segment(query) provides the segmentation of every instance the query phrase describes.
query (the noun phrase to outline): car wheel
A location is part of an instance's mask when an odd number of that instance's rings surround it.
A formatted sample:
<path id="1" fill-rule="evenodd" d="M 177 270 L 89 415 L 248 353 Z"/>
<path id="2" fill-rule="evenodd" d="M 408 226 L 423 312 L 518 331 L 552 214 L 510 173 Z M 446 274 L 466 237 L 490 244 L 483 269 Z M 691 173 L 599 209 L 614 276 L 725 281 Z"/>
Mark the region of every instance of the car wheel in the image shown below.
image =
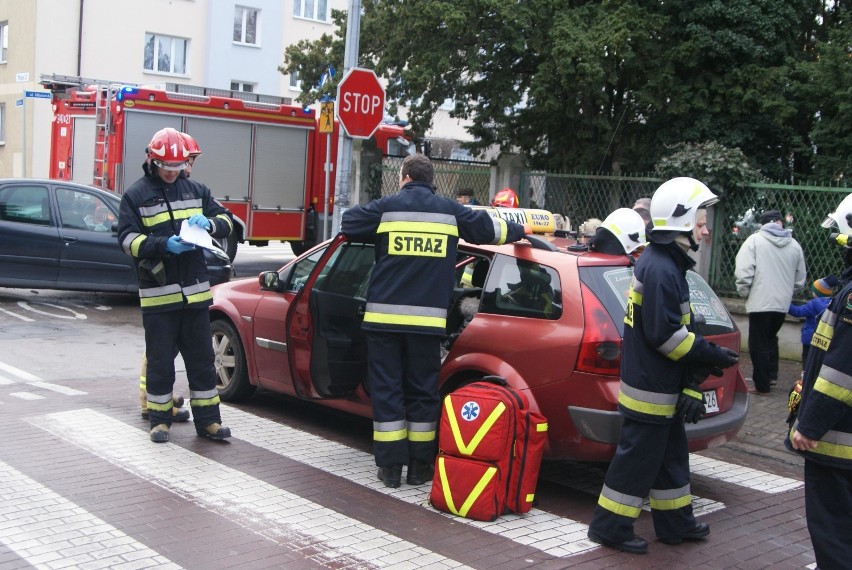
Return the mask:
<path id="1" fill-rule="evenodd" d="M 226 252 L 231 262 L 233 262 L 235 258 L 237 252 L 238 244 L 238 240 L 234 234 L 227 237 L 218 239 L 222 249 Z"/>
<path id="2" fill-rule="evenodd" d="M 249 382 L 244 350 L 237 332 L 231 323 L 225 320 L 219 319 L 211 323 L 212 342 L 213 348 L 218 391 L 221 399 L 225 401 L 237 401 L 250 395 L 255 391 L 256 387 Z"/>

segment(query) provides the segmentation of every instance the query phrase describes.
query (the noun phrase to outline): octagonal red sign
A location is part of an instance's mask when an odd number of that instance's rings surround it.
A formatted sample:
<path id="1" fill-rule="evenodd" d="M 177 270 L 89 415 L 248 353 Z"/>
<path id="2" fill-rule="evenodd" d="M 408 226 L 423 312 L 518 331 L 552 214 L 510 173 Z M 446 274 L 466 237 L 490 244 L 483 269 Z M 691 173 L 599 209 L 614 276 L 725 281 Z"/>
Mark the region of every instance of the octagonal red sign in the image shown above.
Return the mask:
<path id="1" fill-rule="evenodd" d="M 338 86 L 336 111 L 340 123 L 351 138 L 369 138 L 378 127 L 384 117 L 385 99 L 385 92 L 378 78 L 372 70 L 360 68 L 351 68 L 343 78 Z"/>

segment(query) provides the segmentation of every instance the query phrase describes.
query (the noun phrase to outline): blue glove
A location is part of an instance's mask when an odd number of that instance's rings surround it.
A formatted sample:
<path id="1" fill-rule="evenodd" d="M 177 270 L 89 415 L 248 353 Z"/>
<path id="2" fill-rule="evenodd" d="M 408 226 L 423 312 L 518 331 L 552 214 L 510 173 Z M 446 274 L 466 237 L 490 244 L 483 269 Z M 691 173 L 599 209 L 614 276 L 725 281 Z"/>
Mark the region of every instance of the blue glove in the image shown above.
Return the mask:
<path id="1" fill-rule="evenodd" d="M 188 223 L 191 225 L 199 226 L 208 231 L 211 227 L 211 223 L 208 218 L 201 214 L 195 214 L 188 219 Z"/>
<path id="2" fill-rule="evenodd" d="M 174 235 L 168 238 L 166 245 L 167 252 L 177 255 L 195 249 L 194 245 L 183 243 L 178 235 Z"/>

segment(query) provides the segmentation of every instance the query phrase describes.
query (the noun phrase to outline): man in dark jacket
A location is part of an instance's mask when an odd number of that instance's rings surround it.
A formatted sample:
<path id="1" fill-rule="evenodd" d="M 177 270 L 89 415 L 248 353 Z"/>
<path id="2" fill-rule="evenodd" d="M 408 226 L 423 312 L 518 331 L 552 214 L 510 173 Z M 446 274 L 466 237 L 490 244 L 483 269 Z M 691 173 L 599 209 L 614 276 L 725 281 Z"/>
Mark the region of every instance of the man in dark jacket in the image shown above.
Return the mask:
<path id="1" fill-rule="evenodd" d="M 705 409 L 699 385 L 713 370 L 720 375 L 721 369 L 738 363 L 738 355 L 733 350 L 717 346 L 693 332 L 689 290 L 685 272 L 695 264 L 686 252 L 696 249 L 707 233 L 705 207 L 717 201 L 717 197 L 702 183 L 690 178 L 675 178 L 661 185 L 653 195 L 650 210 L 652 221 L 648 235 L 650 242 L 636 263 L 629 292 L 622 347 L 621 378 L 618 407 L 623 419 L 618 447 L 609 468 L 588 532 L 590 540 L 630 553 L 647 553 L 647 541 L 634 534 L 634 522 L 639 515 L 645 498 L 649 496 L 655 530 L 661 541 L 667 544 L 678 544 L 685 540 L 701 540 L 709 534 L 709 525 L 697 523 L 692 511 L 690 488 L 688 446 L 684 421 L 698 422 Z"/>
<path id="2" fill-rule="evenodd" d="M 367 334 L 368 368 L 367 376 L 373 409 L 375 458 L 381 480 L 389 487 L 399 487 L 403 465 L 408 465 L 407 484 L 420 485 L 431 479 L 440 406 L 438 383 L 441 337 L 445 334 L 446 318 L 451 296 L 458 238 L 474 243 L 502 244 L 522 239 L 526 232 L 524 226 L 493 217 L 483 210 L 474 210 L 435 194 L 433 186 L 433 165 L 426 155 L 414 154 L 404 158 L 400 174 L 400 193 L 348 209 L 342 216 L 341 232 L 351 240 L 375 242 L 376 262 L 369 282 L 363 326 Z"/>
<path id="3" fill-rule="evenodd" d="M 182 355 L 187 372 L 194 423 L 198 435 L 214 439 L 230 437 L 230 430 L 221 423 L 208 311 L 212 298 L 206 262 L 202 251 L 179 238 L 182 222 L 205 229 L 212 237 L 225 237 L 231 233 L 232 223 L 226 209 L 217 203 L 206 186 L 179 175 L 186 167 L 190 153 L 178 131 L 168 128 L 156 132 L 149 144 L 146 174 L 127 189 L 121 200 L 118 228 L 118 243 L 135 261 L 139 278 L 139 295 L 145 333 L 147 368 L 147 398 L 152 442 L 169 441 L 169 430 L 172 420 L 175 348 Z"/>
<path id="4" fill-rule="evenodd" d="M 825 570 L 849 569 L 852 559 L 852 436 L 852 312 L 852 250 L 848 242 L 852 237 L 852 194 L 849 194 L 822 225 L 826 227 L 837 226 L 843 245 L 844 269 L 840 279 L 840 289 L 821 316 L 812 340 L 803 375 L 802 397 L 796 420 L 785 443 L 788 449 L 799 451 L 804 458 L 806 517 L 818 568 Z"/>

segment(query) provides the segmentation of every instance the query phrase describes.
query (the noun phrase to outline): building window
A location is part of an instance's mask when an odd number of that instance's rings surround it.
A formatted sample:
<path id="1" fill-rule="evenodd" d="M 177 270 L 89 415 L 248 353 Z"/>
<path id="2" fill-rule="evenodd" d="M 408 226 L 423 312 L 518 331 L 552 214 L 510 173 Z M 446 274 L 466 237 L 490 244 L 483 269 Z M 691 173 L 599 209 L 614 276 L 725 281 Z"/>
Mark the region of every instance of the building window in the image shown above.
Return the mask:
<path id="1" fill-rule="evenodd" d="M 5 126 L 6 122 L 5 111 L 5 104 L 0 103 L 0 145 L 5 144 Z"/>
<path id="2" fill-rule="evenodd" d="M 259 10 L 252 8 L 237 6 L 235 8 L 233 41 L 239 43 L 253 45 L 259 45 Z"/>
<path id="3" fill-rule="evenodd" d="M 328 4 L 327 0 L 294 0 L 294 16 L 299 17 L 322 21 L 328 21 Z"/>
<path id="4" fill-rule="evenodd" d="M 236 81 L 231 81 L 230 86 L 231 91 L 241 91 L 249 93 L 253 93 L 255 89 L 255 85 L 251 83 Z"/>
<path id="5" fill-rule="evenodd" d="M 301 83 L 298 72 L 294 72 L 289 75 L 289 85 L 290 89 L 297 90 L 301 90 Z"/>
<path id="6" fill-rule="evenodd" d="M 146 33 L 145 39 L 144 62 L 144 70 L 153 72 L 183 75 L 187 74 L 187 50 L 189 41 L 185 39 L 150 33 Z"/>
<path id="7" fill-rule="evenodd" d="M 9 22 L 5 21 L 0 23 L 0 63 L 4 63 L 7 61 L 8 41 L 8 23 Z"/>

